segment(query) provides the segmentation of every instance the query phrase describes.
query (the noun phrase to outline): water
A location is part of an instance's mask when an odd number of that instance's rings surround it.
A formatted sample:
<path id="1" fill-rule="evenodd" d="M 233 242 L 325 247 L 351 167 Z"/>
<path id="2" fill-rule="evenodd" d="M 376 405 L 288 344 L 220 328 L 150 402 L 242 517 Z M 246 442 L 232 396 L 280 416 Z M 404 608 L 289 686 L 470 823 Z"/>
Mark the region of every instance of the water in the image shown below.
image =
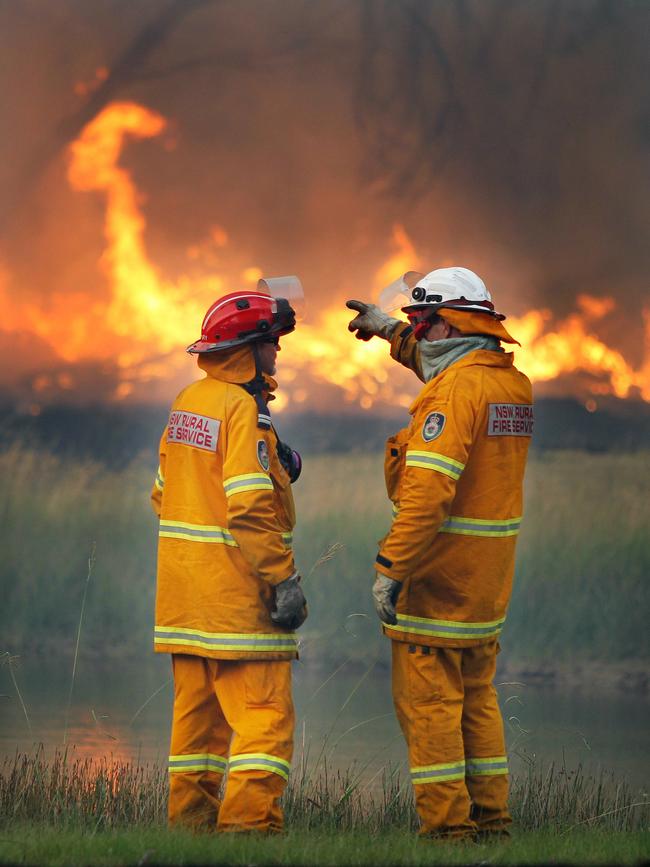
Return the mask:
<path id="1" fill-rule="evenodd" d="M 40 742 L 50 754 L 66 740 L 76 755 L 167 763 L 172 698 L 171 673 L 168 657 L 99 666 L 80 660 L 66 729 L 66 719 L 71 677 L 71 659 L 67 658 L 33 661 L 21 660 L 12 668 L 29 717 L 29 726 L 7 664 L 0 667 L 0 758 L 31 750 Z M 645 695 L 599 693 L 595 683 L 592 692 L 573 692 L 505 682 L 496 679 L 506 726 L 512 771 L 521 772 L 530 760 L 561 763 L 572 769 L 579 765 L 596 774 L 602 769 L 645 791 L 649 781 L 650 728 L 647 723 L 650 702 Z M 348 665 L 339 670 L 294 664 L 294 694 L 297 714 L 296 754 L 305 753 L 311 766 L 326 760 L 330 770 L 354 768 L 371 785 L 387 764 L 407 772 L 406 749 L 392 709 L 389 671 L 380 664 Z"/>

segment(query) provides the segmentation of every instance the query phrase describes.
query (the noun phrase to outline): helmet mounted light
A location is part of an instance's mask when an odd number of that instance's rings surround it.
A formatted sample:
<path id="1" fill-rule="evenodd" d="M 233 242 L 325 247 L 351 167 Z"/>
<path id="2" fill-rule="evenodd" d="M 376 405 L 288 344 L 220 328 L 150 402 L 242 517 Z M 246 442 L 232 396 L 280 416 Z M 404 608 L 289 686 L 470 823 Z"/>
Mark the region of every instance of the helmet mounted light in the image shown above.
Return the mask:
<path id="1" fill-rule="evenodd" d="M 407 272 L 381 291 L 378 301 L 381 308 L 385 313 L 393 313 L 397 308 L 407 315 L 417 339 L 422 339 L 435 319 L 436 312 L 444 308 L 485 314 L 497 320 L 504 320 L 505 316 L 495 311 L 490 293 L 481 278 L 471 270 L 458 266 L 438 269 L 425 274 L 413 271 Z"/>
<path id="2" fill-rule="evenodd" d="M 406 313 L 423 306 L 431 311 L 442 308 L 468 310 L 485 313 L 501 320 L 506 318 L 495 311 L 491 296 L 484 282 L 477 274 L 463 267 L 449 267 L 435 270 L 421 277 L 411 289 L 407 303 L 402 306 L 401 310 Z"/>

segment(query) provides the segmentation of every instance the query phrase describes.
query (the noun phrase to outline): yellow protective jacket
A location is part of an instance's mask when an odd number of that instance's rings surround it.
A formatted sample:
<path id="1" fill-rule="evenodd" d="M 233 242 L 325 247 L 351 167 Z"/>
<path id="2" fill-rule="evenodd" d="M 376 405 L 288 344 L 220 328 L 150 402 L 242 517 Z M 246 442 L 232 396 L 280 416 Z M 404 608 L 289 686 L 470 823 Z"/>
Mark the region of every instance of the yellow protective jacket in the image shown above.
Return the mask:
<path id="1" fill-rule="evenodd" d="M 288 659 L 297 657 L 297 635 L 274 625 L 269 614 L 274 607 L 274 585 L 296 574 L 290 540 L 296 518 L 289 478 L 278 458 L 276 432 L 259 428 L 256 401 L 240 384 L 254 377 L 254 363 L 250 347 L 244 346 L 231 352 L 200 357 L 199 365 L 208 375 L 184 389 L 175 400 L 160 445 L 160 465 L 152 493 L 153 508 L 160 517 L 156 605 L 155 646 L 156 652 L 184 653 L 220 659 Z"/>
<path id="2" fill-rule="evenodd" d="M 385 626 L 386 635 L 395 640 L 434 646 L 469 646 L 493 641 L 502 628 L 511 592 L 516 540 L 522 518 L 522 488 L 527 454 L 533 427 L 532 389 L 528 378 L 514 367 L 512 353 L 475 349 L 428 382 L 410 408 L 411 424 L 387 441 L 385 465 L 387 492 L 393 503 L 395 516 L 389 534 L 382 540 L 376 563 L 377 571 L 403 584 L 397 602 L 397 626 Z M 407 326 L 400 326 L 392 338 L 391 355 L 420 375 L 416 340 Z"/>

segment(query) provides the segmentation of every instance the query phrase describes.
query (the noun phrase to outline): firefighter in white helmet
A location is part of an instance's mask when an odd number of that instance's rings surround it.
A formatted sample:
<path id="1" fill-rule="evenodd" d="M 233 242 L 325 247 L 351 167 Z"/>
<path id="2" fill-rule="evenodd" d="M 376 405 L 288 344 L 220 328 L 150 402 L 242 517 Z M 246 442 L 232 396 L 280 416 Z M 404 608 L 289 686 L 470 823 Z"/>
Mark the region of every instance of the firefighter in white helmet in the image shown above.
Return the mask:
<path id="1" fill-rule="evenodd" d="M 531 382 L 513 366 L 513 355 L 502 350 L 501 343 L 517 343 L 506 330 L 483 281 L 466 267 L 437 269 L 425 275 L 410 272 L 382 293 L 383 300 L 393 309 L 398 296 L 409 323 L 391 317 L 378 306 L 351 300 L 347 306 L 358 313 L 348 326 L 361 340 L 379 336 L 390 341 L 392 357 L 415 372 L 425 385 L 410 408 L 411 424 L 387 441 L 385 467 L 388 497 L 393 501 L 394 520 L 376 558 L 375 605 L 386 635 L 392 640 L 394 704 L 407 744 L 422 834 L 453 838 L 506 836 L 510 818 L 507 805 L 508 773 L 502 721 L 493 682 L 500 634 L 511 591 L 516 540 L 522 516 L 522 483 L 533 423 Z"/>

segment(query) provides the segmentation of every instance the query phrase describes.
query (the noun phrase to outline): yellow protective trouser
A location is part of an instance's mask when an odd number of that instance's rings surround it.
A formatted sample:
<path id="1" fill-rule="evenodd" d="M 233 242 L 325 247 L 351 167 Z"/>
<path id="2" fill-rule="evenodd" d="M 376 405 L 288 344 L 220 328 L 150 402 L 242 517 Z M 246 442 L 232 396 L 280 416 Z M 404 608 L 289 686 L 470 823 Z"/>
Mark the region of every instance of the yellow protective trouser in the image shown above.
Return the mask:
<path id="1" fill-rule="evenodd" d="M 458 837 L 474 835 L 477 831 L 503 833 L 511 821 L 507 806 L 508 787 L 507 764 L 502 719 L 492 681 L 495 673 L 497 646 L 496 641 L 489 644 L 464 648 L 416 646 L 393 640 L 393 696 L 397 715 L 408 746 L 410 770 L 422 834 L 439 834 Z"/>
<path id="2" fill-rule="evenodd" d="M 169 769 L 170 773 L 169 822 L 221 831 L 256 831 L 277 832 L 283 829 L 283 815 L 279 802 L 287 781 L 293 749 L 294 712 L 291 694 L 291 661 L 239 660 L 221 660 L 174 654 L 172 658 L 175 692 Z M 221 783 L 227 770 L 227 778 L 222 802 L 220 798 Z"/>

